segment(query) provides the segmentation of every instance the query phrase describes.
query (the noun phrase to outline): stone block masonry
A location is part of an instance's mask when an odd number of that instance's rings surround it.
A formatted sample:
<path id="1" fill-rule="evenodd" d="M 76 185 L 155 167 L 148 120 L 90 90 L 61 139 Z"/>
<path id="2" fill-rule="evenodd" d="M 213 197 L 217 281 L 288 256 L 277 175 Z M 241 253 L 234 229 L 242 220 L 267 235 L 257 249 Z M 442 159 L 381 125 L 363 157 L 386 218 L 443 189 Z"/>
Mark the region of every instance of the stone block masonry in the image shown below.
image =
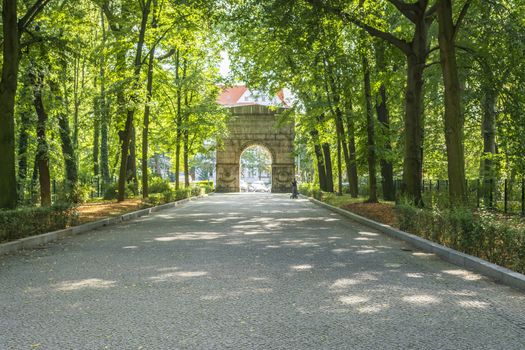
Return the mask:
<path id="1" fill-rule="evenodd" d="M 240 158 L 242 153 L 246 148 L 256 145 L 263 146 L 270 152 L 272 159 L 272 193 L 283 193 L 290 192 L 290 184 L 294 177 L 295 166 L 293 152 L 294 128 L 293 123 L 280 125 L 278 120 L 281 109 L 274 110 L 260 105 L 230 107 L 232 117 L 228 124 L 229 135 L 222 143 L 222 147 L 217 152 L 217 181 L 216 188 L 217 192 L 240 192 Z"/>

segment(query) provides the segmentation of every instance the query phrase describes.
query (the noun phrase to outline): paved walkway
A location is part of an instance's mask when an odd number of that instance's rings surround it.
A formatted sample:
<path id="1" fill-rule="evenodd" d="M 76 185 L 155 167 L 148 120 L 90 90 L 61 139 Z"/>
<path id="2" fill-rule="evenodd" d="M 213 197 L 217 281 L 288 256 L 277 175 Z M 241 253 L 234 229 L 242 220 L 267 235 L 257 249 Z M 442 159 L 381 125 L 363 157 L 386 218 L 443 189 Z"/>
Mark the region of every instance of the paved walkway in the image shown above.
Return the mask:
<path id="1" fill-rule="evenodd" d="M 303 200 L 291 200 L 285 195 L 230 194 L 213 196 L 153 216 L 68 239 L 35 251 L 0 257 L 0 349 L 381 349 L 525 349 L 525 294 L 497 284 L 424 253 L 414 251 L 408 246 Z"/>

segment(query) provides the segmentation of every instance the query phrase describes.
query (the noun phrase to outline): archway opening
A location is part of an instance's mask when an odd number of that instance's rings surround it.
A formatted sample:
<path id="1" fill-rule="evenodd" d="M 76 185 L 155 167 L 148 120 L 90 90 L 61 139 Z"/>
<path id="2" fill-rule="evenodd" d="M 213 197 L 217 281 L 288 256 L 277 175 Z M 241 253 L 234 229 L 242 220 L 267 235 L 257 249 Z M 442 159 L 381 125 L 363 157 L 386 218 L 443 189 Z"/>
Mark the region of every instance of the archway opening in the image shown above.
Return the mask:
<path id="1" fill-rule="evenodd" d="M 272 184 L 272 156 L 268 149 L 260 145 L 254 145 L 249 147 L 248 147 L 241 153 L 240 160 L 240 192 L 271 192 Z"/>

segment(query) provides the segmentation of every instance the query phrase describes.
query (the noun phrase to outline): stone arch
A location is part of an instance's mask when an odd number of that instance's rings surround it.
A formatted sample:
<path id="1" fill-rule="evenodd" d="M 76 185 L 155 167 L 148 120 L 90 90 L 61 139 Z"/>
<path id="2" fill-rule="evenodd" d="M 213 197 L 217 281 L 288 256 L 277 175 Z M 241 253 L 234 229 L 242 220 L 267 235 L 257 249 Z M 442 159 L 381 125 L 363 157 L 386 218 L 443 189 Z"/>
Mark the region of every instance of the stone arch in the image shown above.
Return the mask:
<path id="1" fill-rule="evenodd" d="M 272 192 L 290 192 L 290 183 L 293 179 L 295 166 L 293 152 L 294 129 L 293 122 L 281 126 L 278 122 L 278 116 L 282 109 L 271 109 L 265 106 L 257 105 L 230 107 L 232 117 L 228 124 L 229 135 L 223 141 L 223 147 L 217 150 L 216 188 L 217 192 L 239 192 L 240 182 L 240 159 L 242 152 L 252 145 L 260 145 L 268 150 L 272 158 Z"/>
<path id="2" fill-rule="evenodd" d="M 270 147 L 262 142 L 256 141 L 249 141 L 241 145 L 240 150 L 239 156 L 241 156 L 244 152 L 247 149 L 254 146 L 260 146 L 267 150 L 271 157 L 272 163 L 276 157 L 275 155 L 275 151 Z"/>

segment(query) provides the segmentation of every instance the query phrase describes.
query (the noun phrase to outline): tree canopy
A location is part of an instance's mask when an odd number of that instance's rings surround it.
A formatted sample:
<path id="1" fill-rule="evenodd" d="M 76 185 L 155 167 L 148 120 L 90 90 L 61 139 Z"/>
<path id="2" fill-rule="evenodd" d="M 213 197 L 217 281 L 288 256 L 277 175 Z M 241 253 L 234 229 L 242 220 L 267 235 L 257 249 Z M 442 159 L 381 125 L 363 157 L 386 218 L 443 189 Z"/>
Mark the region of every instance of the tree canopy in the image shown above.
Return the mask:
<path id="1" fill-rule="evenodd" d="M 303 163 L 302 176 L 313 179 L 325 192 L 342 191 L 344 186 L 356 197 L 361 179 L 366 177 L 368 201 L 393 200 L 396 189 L 416 205 L 423 205 L 422 180 L 447 178 L 451 204 L 465 203 L 468 178 L 488 180 L 504 177 L 512 179 L 525 175 L 525 89 L 525 73 L 521 67 L 525 59 L 525 3 L 515 0 L 476 1 L 468 0 L 350 0 L 211 0 L 189 1 L 161 0 L 43 0 L 3 2 L 0 101 L 0 208 L 12 208 L 22 204 L 50 205 L 53 192 L 65 200 L 78 201 L 86 187 L 96 178 L 103 188 L 118 187 L 118 201 L 132 194 L 147 197 L 152 158 L 162 155 L 172 159 L 176 188 L 188 186 L 191 166 L 202 162 L 226 134 L 227 111 L 216 102 L 222 87 L 238 81 L 273 95 L 285 87 L 294 94 L 293 105 L 283 116 L 296 122 L 296 153 Z M 222 78 L 218 68 L 225 51 L 232 62 L 229 80 Z"/>

